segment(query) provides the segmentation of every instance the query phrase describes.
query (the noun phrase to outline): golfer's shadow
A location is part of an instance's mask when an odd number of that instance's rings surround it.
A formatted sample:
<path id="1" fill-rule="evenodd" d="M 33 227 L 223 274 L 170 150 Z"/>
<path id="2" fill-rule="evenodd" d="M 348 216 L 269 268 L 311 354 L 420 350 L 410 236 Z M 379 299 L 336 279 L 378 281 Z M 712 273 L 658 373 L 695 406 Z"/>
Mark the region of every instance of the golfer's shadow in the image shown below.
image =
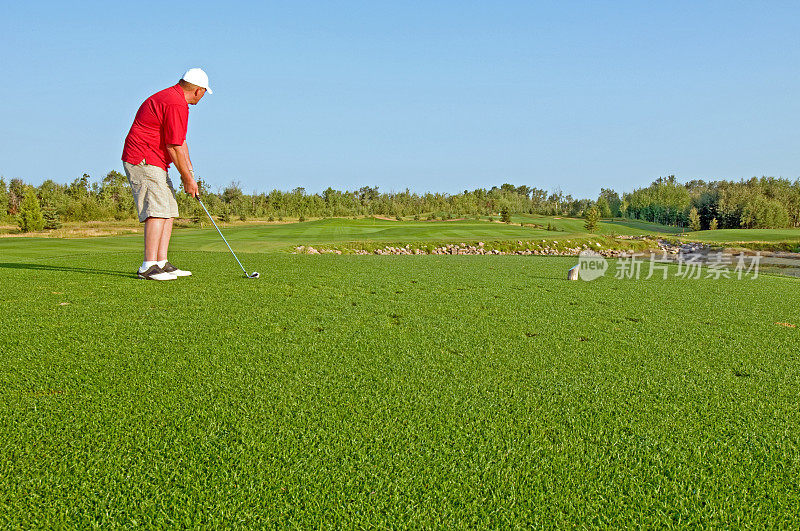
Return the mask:
<path id="1" fill-rule="evenodd" d="M 0 263 L 0 268 L 13 269 L 19 269 L 39 271 L 50 271 L 69 272 L 100 275 L 118 276 L 128 278 L 136 278 L 136 274 L 119 271 L 106 270 L 91 268 L 67 266 L 62 266 L 42 264 L 20 263 Z"/>

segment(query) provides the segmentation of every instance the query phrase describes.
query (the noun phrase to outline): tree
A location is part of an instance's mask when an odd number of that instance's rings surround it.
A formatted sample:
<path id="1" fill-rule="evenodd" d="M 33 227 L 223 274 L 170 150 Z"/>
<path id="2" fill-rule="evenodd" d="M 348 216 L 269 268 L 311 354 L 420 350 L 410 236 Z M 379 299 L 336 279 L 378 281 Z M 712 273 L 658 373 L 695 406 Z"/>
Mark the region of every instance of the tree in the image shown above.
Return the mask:
<path id="1" fill-rule="evenodd" d="M 44 220 L 44 229 L 51 230 L 55 230 L 61 228 L 62 224 L 61 225 L 60 217 L 57 211 L 54 207 L 46 206 L 42 207 L 42 211 Z"/>
<path id="2" fill-rule="evenodd" d="M 789 226 L 789 219 L 788 212 L 785 205 L 775 200 L 769 199 L 763 196 L 757 196 L 746 204 L 742 209 L 741 222 L 741 228 L 783 228 Z"/>
<path id="3" fill-rule="evenodd" d="M 225 203 L 230 204 L 238 202 L 243 196 L 243 192 L 238 182 L 232 182 L 229 186 L 224 189 L 222 195 L 222 199 Z"/>
<path id="4" fill-rule="evenodd" d="M 612 189 L 601 188 L 600 197 L 605 199 L 607 201 L 610 211 L 610 217 L 616 217 L 622 215 L 621 208 L 621 200 L 617 192 Z M 602 217 L 602 210 L 601 215 Z"/>
<path id="5" fill-rule="evenodd" d="M 506 205 L 501 210 L 500 214 L 501 220 L 502 222 L 506 223 L 510 223 L 511 221 L 511 214 L 509 209 Z"/>
<path id="6" fill-rule="evenodd" d="M 18 223 L 23 232 L 37 231 L 43 229 L 45 223 L 38 199 L 32 187 L 27 189 L 19 208 Z"/>
<path id="7" fill-rule="evenodd" d="M 716 218 L 712 218 L 712 219 L 709 224 L 709 230 L 717 230 L 718 226 L 718 222 Z"/>
<path id="8" fill-rule="evenodd" d="M 10 180 L 8 191 L 8 202 L 7 213 L 13 216 L 17 214 L 19 209 L 20 203 L 23 199 L 25 192 L 25 185 L 21 179 L 15 178 Z"/>
<path id="9" fill-rule="evenodd" d="M 6 184 L 4 179 L 0 178 L 0 222 L 4 219 L 7 213 L 9 197 Z"/>
<path id="10" fill-rule="evenodd" d="M 610 218 L 612 215 L 608 200 L 604 196 L 600 196 L 596 203 L 596 207 L 598 210 L 601 218 Z"/>
<path id="11" fill-rule="evenodd" d="M 585 221 L 584 226 L 587 231 L 592 233 L 597 231 L 599 223 L 600 218 L 600 214 L 598 209 L 593 206 L 586 211 L 585 216 Z"/>
<path id="12" fill-rule="evenodd" d="M 692 207 L 689 215 L 690 229 L 693 231 L 697 231 L 701 229 L 700 218 L 699 214 L 696 208 Z"/>
<path id="13" fill-rule="evenodd" d="M 233 209 L 230 205 L 226 203 L 222 203 L 221 208 L 220 206 L 219 220 L 223 222 L 230 222 L 233 213 Z"/>
<path id="14" fill-rule="evenodd" d="M 76 199 L 81 199 L 89 195 L 89 181 L 90 177 L 88 174 L 84 173 L 82 177 L 74 179 L 72 183 L 67 187 L 67 194 Z"/>

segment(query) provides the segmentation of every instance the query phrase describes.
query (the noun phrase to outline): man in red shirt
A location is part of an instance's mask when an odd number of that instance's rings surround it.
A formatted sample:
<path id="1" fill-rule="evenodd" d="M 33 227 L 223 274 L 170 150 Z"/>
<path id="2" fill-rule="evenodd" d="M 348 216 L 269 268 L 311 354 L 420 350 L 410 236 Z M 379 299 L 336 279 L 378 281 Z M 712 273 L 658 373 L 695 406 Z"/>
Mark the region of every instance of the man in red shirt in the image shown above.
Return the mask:
<path id="1" fill-rule="evenodd" d="M 194 176 L 186 142 L 188 119 L 188 105 L 196 105 L 206 92 L 212 94 L 206 73 L 197 67 L 187 71 L 178 83 L 149 97 L 140 107 L 125 141 L 122 160 L 136 203 L 139 221 L 144 223 L 144 261 L 137 273 L 139 278 L 155 280 L 173 280 L 181 276 L 190 276 L 191 272 L 178 269 L 168 261 L 167 254 L 174 218 L 178 216 L 178 211 L 174 188 L 168 173 L 169 163 L 174 163 L 180 175 L 184 191 L 193 197 L 198 197 L 199 191 Z"/>

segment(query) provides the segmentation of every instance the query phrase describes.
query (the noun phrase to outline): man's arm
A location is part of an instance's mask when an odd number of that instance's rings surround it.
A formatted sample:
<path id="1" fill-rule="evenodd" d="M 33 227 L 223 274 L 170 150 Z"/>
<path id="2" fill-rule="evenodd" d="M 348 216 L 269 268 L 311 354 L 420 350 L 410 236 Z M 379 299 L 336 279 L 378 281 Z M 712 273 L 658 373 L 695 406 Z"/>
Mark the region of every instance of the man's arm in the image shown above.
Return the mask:
<path id="1" fill-rule="evenodd" d="M 167 150 L 177 170 L 179 171 L 185 192 L 194 197 L 199 196 L 199 190 L 193 175 L 193 170 L 188 151 L 188 147 L 185 141 L 182 145 L 171 144 L 167 145 Z"/>

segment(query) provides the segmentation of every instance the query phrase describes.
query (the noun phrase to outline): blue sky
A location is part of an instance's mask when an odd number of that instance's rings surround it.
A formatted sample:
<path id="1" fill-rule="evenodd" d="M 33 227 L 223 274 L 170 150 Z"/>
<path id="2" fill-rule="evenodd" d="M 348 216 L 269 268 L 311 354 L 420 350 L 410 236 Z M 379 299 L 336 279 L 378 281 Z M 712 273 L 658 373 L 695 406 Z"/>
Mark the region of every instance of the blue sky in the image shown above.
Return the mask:
<path id="1" fill-rule="evenodd" d="M 798 178 L 800 7 L 793 2 L 472 2 L 468 1 L 386 2 L 27 2 L 2 2 L 0 15 L 0 176 L 38 183 L 47 178 L 66 183 L 86 172 L 96 179 L 121 166 L 121 147 L 139 104 L 151 94 L 174 83 L 186 68 L 200 66 L 208 72 L 214 91 L 190 111 L 188 143 L 196 172 L 215 188 L 237 180 L 247 192 L 302 187 L 310 191 L 378 186 L 383 190 L 454 192 L 511 182 L 595 198 L 603 185 L 627 192 L 665 174 L 682 179 L 736 179 L 764 175 Z"/>

